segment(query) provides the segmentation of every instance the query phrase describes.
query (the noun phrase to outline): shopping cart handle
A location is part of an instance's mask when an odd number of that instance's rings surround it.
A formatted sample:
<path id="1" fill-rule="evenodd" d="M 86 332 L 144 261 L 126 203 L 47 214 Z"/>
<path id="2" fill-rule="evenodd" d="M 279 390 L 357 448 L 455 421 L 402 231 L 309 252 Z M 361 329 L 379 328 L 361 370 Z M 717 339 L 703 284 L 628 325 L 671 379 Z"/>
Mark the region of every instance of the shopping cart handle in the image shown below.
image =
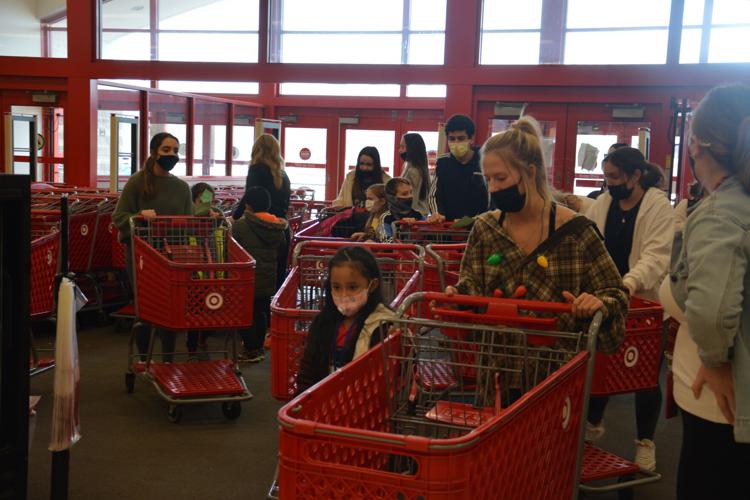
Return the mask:
<path id="1" fill-rule="evenodd" d="M 335 249 L 346 247 L 357 246 L 367 248 L 381 250 L 399 250 L 414 251 L 418 250 L 418 245 L 413 244 L 395 243 L 352 242 L 352 241 L 331 240 L 333 241 L 319 240 L 310 240 L 300 243 L 304 247 L 326 248 Z"/>
<path id="2" fill-rule="evenodd" d="M 422 295 L 422 299 L 428 302 L 433 301 L 458 305 L 480 307 L 493 307 L 512 306 L 518 309 L 541 312 L 558 313 L 572 313 L 572 305 L 567 303 L 537 301 L 517 299 L 486 297 L 467 295 L 449 295 L 433 292 L 426 292 Z"/>

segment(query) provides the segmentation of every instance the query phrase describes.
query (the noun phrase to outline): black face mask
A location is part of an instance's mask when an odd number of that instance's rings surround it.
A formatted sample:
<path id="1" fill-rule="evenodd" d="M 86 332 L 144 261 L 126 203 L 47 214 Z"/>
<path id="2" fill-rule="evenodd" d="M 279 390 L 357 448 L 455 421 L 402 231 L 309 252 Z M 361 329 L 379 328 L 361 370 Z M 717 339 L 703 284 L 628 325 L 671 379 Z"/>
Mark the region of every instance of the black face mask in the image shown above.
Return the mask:
<path id="1" fill-rule="evenodd" d="M 633 192 L 634 188 L 628 188 L 626 184 L 624 183 L 617 185 L 609 185 L 608 190 L 612 198 L 617 201 L 623 200 L 629 198 Z"/>
<path id="2" fill-rule="evenodd" d="M 492 192 L 490 193 L 492 201 L 496 208 L 497 208 L 504 212 L 518 212 L 524 208 L 526 199 L 525 194 L 521 194 L 518 189 L 518 185 L 514 184 L 508 188 Z"/>
<path id="3" fill-rule="evenodd" d="M 176 155 L 167 155 L 165 156 L 160 156 L 156 161 L 163 170 L 167 171 L 171 171 L 178 162 L 180 158 Z"/>
<path id="4" fill-rule="evenodd" d="M 395 195 L 386 194 L 386 198 L 388 203 L 388 207 L 391 214 L 399 218 L 405 217 L 411 214 L 413 197 L 406 198 L 402 198 L 394 196 Z"/>
<path id="5" fill-rule="evenodd" d="M 403 161 L 407 161 L 408 157 L 408 155 L 406 151 L 400 153 L 400 157 Z"/>

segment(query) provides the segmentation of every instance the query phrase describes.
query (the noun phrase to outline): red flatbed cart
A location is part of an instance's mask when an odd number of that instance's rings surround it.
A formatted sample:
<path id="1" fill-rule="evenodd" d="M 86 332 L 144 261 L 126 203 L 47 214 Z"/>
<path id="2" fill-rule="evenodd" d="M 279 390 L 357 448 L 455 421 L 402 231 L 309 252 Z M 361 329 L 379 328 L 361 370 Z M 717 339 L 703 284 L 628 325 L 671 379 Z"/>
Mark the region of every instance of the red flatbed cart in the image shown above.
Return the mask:
<path id="1" fill-rule="evenodd" d="M 127 390 L 132 393 L 136 374 L 153 384 L 159 395 L 169 403 L 168 415 L 171 421 L 178 421 L 181 415 L 181 405 L 194 403 L 219 402 L 226 417 L 233 420 L 241 414 L 240 402 L 253 398 L 238 367 L 236 330 L 252 324 L 255 262 L 231 236 L 221 222 L 209 217 L 158 217 L 151 220 L 131 218 L 132 247 L 134 267 L 136 316 L 138 321 L 152 326 L 149 350 L 145 356 L 133 353 L 134 339 L 130 340 L 128 369 L 125 378 Z M 156 363 L 153 359 L 156 328 L 173 331 L 206 330 L 223 330 L 228 332 L 222 359 L 165 363 Z"/>

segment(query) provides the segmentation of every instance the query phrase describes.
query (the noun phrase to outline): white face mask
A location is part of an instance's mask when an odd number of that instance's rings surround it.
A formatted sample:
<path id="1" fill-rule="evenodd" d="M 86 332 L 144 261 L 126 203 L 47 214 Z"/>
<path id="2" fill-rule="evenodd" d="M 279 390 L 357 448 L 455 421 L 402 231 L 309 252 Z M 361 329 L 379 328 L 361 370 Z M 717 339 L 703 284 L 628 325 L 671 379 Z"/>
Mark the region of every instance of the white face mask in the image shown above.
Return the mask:
<path id="1" fill-rule="evenodd" d="M 338 295 L 332 291 L 332 296 L 334 303 L 341 314 L 346 317 L 351 317 L 357 314 L 367 302 L 369 293 L 369 286 L 352 295 Z"/>
<path id="2" fill-rule="evenodd" d="M 374 200 L 368 199 L 365 202 L 365 208 L 369 209 L 367 210 L 372 210 L 372 209 L 374 206 Z"/>

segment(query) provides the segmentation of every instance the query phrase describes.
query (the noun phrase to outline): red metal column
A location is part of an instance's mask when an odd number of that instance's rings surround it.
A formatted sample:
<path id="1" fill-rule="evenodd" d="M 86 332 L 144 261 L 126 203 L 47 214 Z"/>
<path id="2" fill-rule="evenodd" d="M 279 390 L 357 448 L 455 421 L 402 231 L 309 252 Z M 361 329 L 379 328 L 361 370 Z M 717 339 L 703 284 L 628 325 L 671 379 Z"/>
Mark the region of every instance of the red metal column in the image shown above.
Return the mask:
<path id="1" fill-rule="evenodd" d="M 97 82 L 89 77 L 89 67 L 94 58 L 94 29 L 96 25 L 94 16 L 95 10 L 93 3 L 68 0 L 67 4 L 68 26 L 68 82 L 67 105 L 65 109 L 65 122 L 70 125 L 65 128 L 65 171 L 64 178 L 66 183 L 82 186 L 96 186 L 97 142 Z"/>
<path id="2" fill-rule="evenodd" d="M 481 27 L 481 0 L 468 1 L 464 0 L 447 0 L 445 48 L 445 68 L 449 71 L 470 71 L 478 64 L 478 50 Z M 471 115 L 473 106 L 473 89 L 471 83 L 458 85 L 448 85 L 445 106 L 445 117 L 457 113 Z"/>

